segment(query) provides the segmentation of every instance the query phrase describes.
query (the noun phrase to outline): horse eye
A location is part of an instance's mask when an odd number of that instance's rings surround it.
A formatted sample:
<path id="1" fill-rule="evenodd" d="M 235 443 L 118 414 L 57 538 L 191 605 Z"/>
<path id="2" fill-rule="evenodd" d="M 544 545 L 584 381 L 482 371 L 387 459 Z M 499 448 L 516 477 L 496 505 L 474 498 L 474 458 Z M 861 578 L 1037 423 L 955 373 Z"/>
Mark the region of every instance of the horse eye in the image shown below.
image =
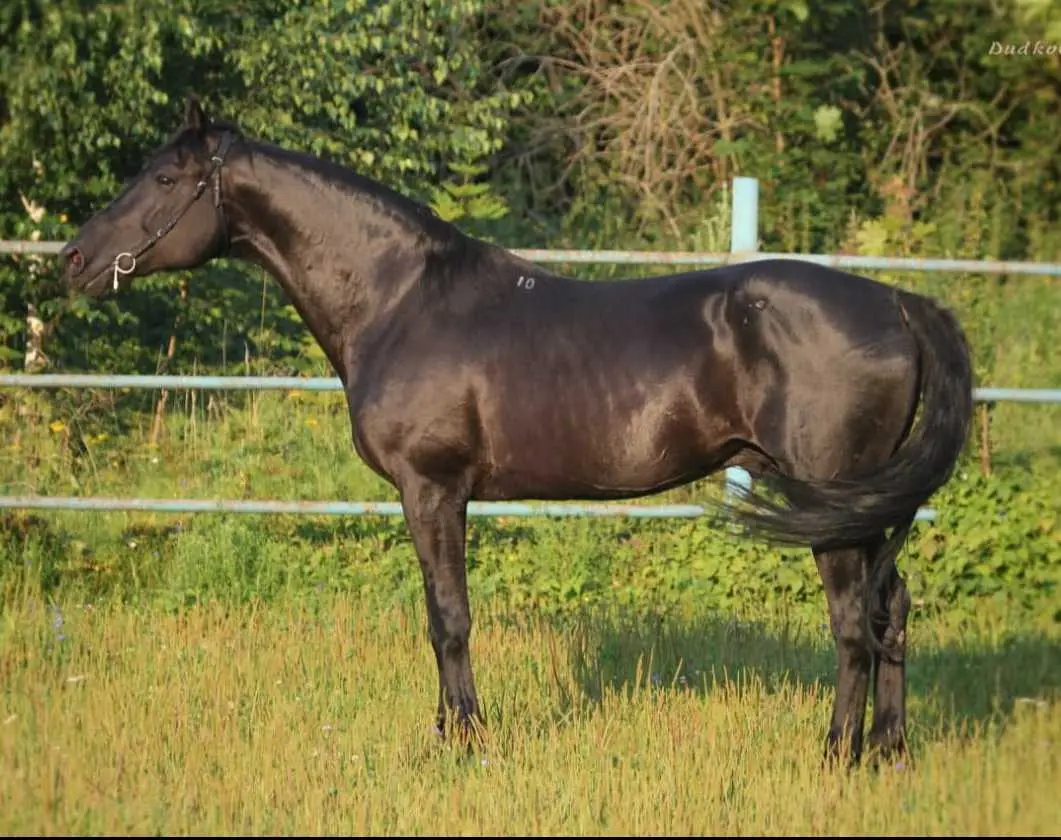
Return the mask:
<path id="1" fill-rule="evenodd" d="M 168 176 L 163 174 L 159 174 L 156 179 L 159 184 L 163 186 L 171 186 L 175 183 L 173 179 Z"/>

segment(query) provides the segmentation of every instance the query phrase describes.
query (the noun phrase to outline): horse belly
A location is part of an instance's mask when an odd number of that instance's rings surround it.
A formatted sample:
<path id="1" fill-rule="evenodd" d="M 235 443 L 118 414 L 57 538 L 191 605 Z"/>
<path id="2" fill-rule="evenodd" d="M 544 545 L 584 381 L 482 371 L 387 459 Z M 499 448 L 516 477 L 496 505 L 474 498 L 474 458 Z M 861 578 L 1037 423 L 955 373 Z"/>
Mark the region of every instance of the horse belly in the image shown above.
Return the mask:
<path id="1" fill-rule="evenodd" d="M 524 404 L 523 411 L 511 409 L 483 419 L 484 438 L 489 442 L 489 466 L 476 496 L 486 499 L 527 498 L 620 498 L 649 493 L 706 474 L 715 462 L 714 449 L 722 442 L 706 440 L 703 421 L 686 400 L 658 395 L 656 399 L 626 400 L 623 406 L 607 399 L 554 402 L 533 408 Z"/>

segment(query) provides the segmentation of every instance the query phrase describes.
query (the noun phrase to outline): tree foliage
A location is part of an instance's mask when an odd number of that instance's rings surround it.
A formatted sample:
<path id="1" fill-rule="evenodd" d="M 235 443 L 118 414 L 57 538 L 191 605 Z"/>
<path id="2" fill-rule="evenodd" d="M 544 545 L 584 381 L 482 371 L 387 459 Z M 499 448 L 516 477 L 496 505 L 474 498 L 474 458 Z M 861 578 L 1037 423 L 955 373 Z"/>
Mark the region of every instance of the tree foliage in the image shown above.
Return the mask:
<path id="1" fill-rule="evenodd" d="M 736 174 L 760 178 L 763 247 L 807 251 L 857 248 L 862 224 L 895 218 L 886 247 L 893 254 L 908 246 L 966 256 L 1049 257 L 1059 246 L 1044 233 L 1060 207 L 1061 41 L 1054 42 L 1053 54 L 1018 58 L 992 54 L 992 45 L 1049 39 L 1047 18 L 1038 0 L 940 0 L 895 2 L 830 0 L 755 0 L 742 4 L 691 0 L 587 0 L 576 5 L 559 0 L 537 0 L 533 26 L 524 10 L 524 37 L 502 39 L 502 67 L 529 80 L 539 94 L 519 120 L 515 193 L 533 218 L 557 217 L 538 208 L 564 207 L 566 224 L 541 227 L 569 243 L 584 238 L 607 241 L 609 248 L 646 242 L 680 248 L 696 229 L 712 196 Z M 972 203 L 979 203 L 986 221 L 976 242 L 959 221 Z M 918 221 L 939 222 L 936 238 L 925 241 L 913 229 Z"/>
<path id="2" fill-rule="evenodd" d="M 751 0 L 742 4 L 723 0 L 527 0 L 344 0 L 124 0 L 9 0 L 0 7 L 0 235 L 15 239 L 61 239 L 111 195 L 176 124 L 184 95 L 193 91 L 257 136 L 335 159 L 427 202 L 468 230 L 514 246 L 726 248 L 719 212 L 734 174 L 759 177 L 762 246 L 774 250 L 1054 259 L 1061 255 L 1061 40 L 1050 4 L 1041 0 Z M 50 262 L 23 256 L 0 263 L 0 362 L 19 363 L 27 305 L 35 304 L 51 328 L 46 347 L 54 365 L 100 370 L 154 370 L 180 320 L 173 366 L 231 367 L 251 359 L 289 369 L 323 362 L 277 288 L 245 267 L 222 265 L 193 274 L 150 278 L 120 302 L 93 306 L 59 297 Z M 1014 54 L 1017 46 L 1041 42 L 1054 50 Z"/>

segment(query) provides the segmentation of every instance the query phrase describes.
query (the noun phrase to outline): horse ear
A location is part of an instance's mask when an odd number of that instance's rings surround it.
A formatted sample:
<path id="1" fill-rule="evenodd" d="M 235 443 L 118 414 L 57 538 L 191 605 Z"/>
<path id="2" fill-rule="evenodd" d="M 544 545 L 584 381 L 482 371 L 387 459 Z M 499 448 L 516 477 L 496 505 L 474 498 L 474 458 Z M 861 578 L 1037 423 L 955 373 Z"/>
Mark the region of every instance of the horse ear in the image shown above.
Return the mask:
<path id="1" fill-rule="evenodd" d="M 209 123 L 209 119 L 201 105 L 198 97 L 193 94 L 188 97 L 186 104 L 184 120 L 185 127 L 193 129 L 200 132 L 205 131 Z"/>

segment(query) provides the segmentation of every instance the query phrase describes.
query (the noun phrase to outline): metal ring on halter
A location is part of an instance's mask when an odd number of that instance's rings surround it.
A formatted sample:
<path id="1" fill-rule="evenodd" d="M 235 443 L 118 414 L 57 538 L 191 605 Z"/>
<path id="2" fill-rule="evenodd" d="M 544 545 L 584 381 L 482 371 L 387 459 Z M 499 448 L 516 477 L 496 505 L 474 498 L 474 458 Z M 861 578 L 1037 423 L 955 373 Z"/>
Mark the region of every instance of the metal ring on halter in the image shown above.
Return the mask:
<path id="1" fill-rule="evenodd" d="M 132 254 L 128 252 L 122 252 L 115 257 L 113 265 L 114 269 L 113 280 L 113 288 L 116 293 L 119 287 L 119 275 L 126 275 L 132 272 L 136 266 L 136 257 Z M 131 262 L 128 268 L 122 268 L 121 263 L 122 259 L 127 257 Z"/>

